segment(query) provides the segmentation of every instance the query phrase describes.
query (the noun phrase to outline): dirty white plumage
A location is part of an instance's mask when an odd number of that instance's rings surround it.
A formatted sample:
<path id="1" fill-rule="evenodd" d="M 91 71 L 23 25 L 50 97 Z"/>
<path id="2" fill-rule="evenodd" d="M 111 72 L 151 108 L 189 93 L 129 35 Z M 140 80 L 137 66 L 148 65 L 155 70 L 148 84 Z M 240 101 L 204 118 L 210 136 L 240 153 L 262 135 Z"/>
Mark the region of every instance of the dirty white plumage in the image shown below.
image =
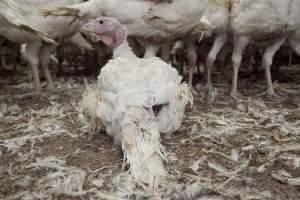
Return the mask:
<path id="1" fill-rule="evenodd" d="M 154 188 L 163 183 L 166 173 L 163 164 L 163 160 L 166 160 L 166 155 L 163 147 L 160 142 L 160 137 L 159 133 L 171 133 L 177 130 L 180 126 L 184 116 L 185 107 L 188 101 L 192 101 L 192 97 L 186 84 L 181 84 L 181 78 L 178 74 L 175 69 L 158 58 L 152 58 L 146 59 L 117 57 L 112 60 L 102 68 L 101 72 L 98 78 L 98 84 L 97 91 L 91 90 L 86 92 L 83 102 L 96 117 L 100 118 L 102 123 L 105 125 L 108 135 L 114 138 L 115 143 L 122 144 L 126 163 L 130 164 L 130 171 L 140 185 L 148 184 Z M 156 117 L 152 108 L 157 105 L 164 105 Z M 95 103 L 97 108 L 95 110 Z"/>
<path id="2" fill-rule="evenodd" d="M 155 188 L 164 183 L 167 173 L 162 162 L 166 159 L 165 151 L 160 142 L 160 133 L 171 133 L 177 130 L 181 125 L 184 115 L 185 108 L 188 102 L 192 102 L 192 96 L 186 84 L 181 82 L 182 78 L 174 68 L 160 59 L 156 57 L 145 59 L 137 58 L 131 50 L 126 41 L 124 43 L 115 48 L 113 58 L 103 67 L 99 76 L 97 86 L 93 89 L 90 88 L 83 96 L 82 105 L 92 116 L 99 118 L 104 125 L 108 134 L 113 137 L 116 144 L 122 145 L 125 159 L 125 163 L 130 165 L 129 171 L 139 185 L 144 187 Z"/>

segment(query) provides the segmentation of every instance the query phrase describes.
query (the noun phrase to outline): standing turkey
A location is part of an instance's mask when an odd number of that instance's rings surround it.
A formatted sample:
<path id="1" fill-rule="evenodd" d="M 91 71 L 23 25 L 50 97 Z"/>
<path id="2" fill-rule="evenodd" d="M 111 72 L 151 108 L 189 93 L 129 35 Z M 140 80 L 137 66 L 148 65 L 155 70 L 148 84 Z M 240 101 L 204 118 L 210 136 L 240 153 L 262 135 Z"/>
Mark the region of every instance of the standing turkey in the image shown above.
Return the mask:
<path id="1" fill-rule="evenodd" d="M 271 67 L 273 63 L 273 58 L 275 54 L 286 41 L 296 53 L 300 53 L 299 48 L 299 38 L 297 38 L 297 31 L 300 26 L 300 16 L 299 12 L 300 8 L 300 1 L 288 0 L 257 0 L 253 1 L 243 0 L 239 1 L 234 1 L 232 5 L 230 20 L 230 24 L 234 39 L 234 47 L 232 56 L 233 68 L 233 77 L 231 93 L 232 97 L 237 98 L 239 95 L 237 87 L 238 79 L 238 72 L 241 64 L 243 51 L 249 44 L 254 43 L 258 44 L 264 48 L 261 65 L 265 69 L 265 73 L 267 85 L 265 94 L 272 96 L 276 96 L 273 86 L 271 74 Z"/>
<path id="2" fill-rule="evenodd" d="M 199 19 L 203 12 L 206 6 L 207 0 L 91 0 L 77 5 L 67 6 L 62 6 L 52 9 L 46 9 L 42 12 L 44 16 L 61 16 L 68 17 L 72 16 L 76 19 L 80 19 L 85 20 L 91 18 L 96 18 L 102 16 L 113 17 L 118 19 L 124 26 L 129 36 L 134 36 L 143 40 L 145 48 L 145 53 L 144 57 L 146 58 L 155 56 L 158 51 L 161 44 L 167 42 L 182 38 L 190 34 L 190 32 L 197 28 L 199 23 Z"/>
<path id="3" fill-rule="evenodd" d="M 10 35 L 19 34 L 23 34 L 25 41 L 27 37 L 29 37 L 37 39 L 44 41 L 48 43 L 55 43 L 48 35 L 34 28 L 32 28 L 30 24 L 25 20 L 22 12 L 14 0 L 1 0 L 0 3 L 0 35 L 3 35 L 10 39 L 12 37 L 14 37 Z M 20 38 L 16 40 L 21 40 L 21 35 Z"/>
<path id="4" fill-rule="evenodd" d="M 22 44 L 26 44 L 26 53 L 25 57 L 32 68 L 34 84 L 34 94 L 39 94 L 41 91 L 41 87 L 39 75 L 39 67 L 43 69 L 48 85 L 48 90 L 53 91 L 55 88 L 48 66 L 50 56 L 55 48 L 55 44 L 54 39 L 59 42 L 74 35 L 78 31 L 79 23 L 73 23 L 73 18 L 61 18 L 53 17 L 45 18 L 40 15 L 40 9 L 50 8 L 54 6 L 72 5 L 81 2 L 81 0 L 55 0 L 51 1 L 45 0 L 24 0 L 20 1 L 12 0 L 0 0 L 0 35 L 2 35 L 6 38 L 14 42 Z"/>
<path id="5" fill-rule="evenodd" d="M 101 17 L 90 21 L 83 26 L 82 31 L 85 35 L 95 41 L 101 41 L 113 49 L 113 58 L 103 67 L 99 76 L 97 86 L 93 89 L 87 90 L 83 96 L 82 105 L 92 116 L 99 118 L 109 136 L 113 137 L 115 143 L 122 146 L 124 153 L 125 163 L 130 165 L 129 171 L 139 185 L 146 187 L 153 188 L 157 187 L 165 182 L 166 172 L 164 168 L 163 161 L 166 157 L 164 149 L 160 142 L 160 133 L 171 133 L 177 130 L 181 125 L 184 115 L 185 108 L 188 102 L 192 103 L 192 96 L 187 85 L 181 82 L 182 78 L 174 68 L 160 59 L 155 57 L 145 59 L 136 57 L 129 47 L 126 39 L 127 35 L 125 30 L 115 18 Z"/>

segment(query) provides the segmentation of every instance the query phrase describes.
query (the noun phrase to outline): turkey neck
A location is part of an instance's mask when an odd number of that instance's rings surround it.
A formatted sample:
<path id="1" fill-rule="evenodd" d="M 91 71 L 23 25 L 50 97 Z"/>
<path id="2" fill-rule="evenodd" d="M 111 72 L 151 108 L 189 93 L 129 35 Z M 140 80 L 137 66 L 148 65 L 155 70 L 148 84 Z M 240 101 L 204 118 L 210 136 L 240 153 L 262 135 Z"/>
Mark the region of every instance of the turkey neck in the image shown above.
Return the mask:
<path id="1" fill-rule="evenodd" d="M 135 54 L 133 52 L 127 40 L 127 32 L 125 28 L 126 27 L 120 26 L 118 30 L 117 28 L 117 31 L 121 37 L 120 42 L 122 43 L 120 43 L 114 47 L 113 48 L 113 58 L 121 57 L 126 58 L 132 59 L 137 58 Z"/>
<path id="2" fill-rule="evenodd" d="M 137 57 L 133 52 L 127 41 L 127 39 L 125 39 L 123 43 L 122 43 L 118 46 L 113 49 L 113 58 L 121 57 L 125 58 L 134 59 L 132 58 L 137 58 Z"/>

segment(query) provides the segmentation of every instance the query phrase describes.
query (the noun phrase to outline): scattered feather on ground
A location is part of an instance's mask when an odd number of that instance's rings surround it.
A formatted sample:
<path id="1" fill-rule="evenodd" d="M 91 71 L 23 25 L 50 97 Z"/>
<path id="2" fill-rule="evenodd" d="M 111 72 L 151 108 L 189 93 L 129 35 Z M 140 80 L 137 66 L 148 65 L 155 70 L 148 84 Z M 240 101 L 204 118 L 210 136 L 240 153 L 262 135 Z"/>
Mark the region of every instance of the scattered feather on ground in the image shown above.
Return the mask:
<path id="1" fill-rule="evenodd" d="M 232 199 L 299 199 L 300 156 L 300 86 L 299 77 L 300 73 L 299 67 L 291 69 L 281 68 L 283 75 L 287 80 L 274 84 L 277 93 L 284 98 L 278 100 L 265 97 L 254 97 L 264 90 L 263 79 L 241 79 L 241 93 L 252 97 L 236 101 L 229 98 L 229 87 L 218 73 L 214 74 L 218 93 L 214 104 L 207 104 L 205 98 L 205 91 L 195 98 L 193 109 L 188 110 L 183 126 L 172 137 L 162 136 L 162 142 L 166 149 L 168 160 L 166 167 L 168 172 L 167 183 L 155 191 L 147 191 L 135 185 L 133 180 L 122 169 L 123 157 L 120 149 L 115 148 L 112 142 L 105 133 L 89 129 L 92 122 L 85 119 L 78 108 L 78 103 L 85 87 L 84 80 L 78 77 L 58 80 L 56 84 L 59 89 L 57 94 L 31 98 L 19 95 L 31 90 L 32 85 L 20 84 L 0 84 L 0 199 L 169 199 L 176 200 L 203 199 L 207 200 Z"/>

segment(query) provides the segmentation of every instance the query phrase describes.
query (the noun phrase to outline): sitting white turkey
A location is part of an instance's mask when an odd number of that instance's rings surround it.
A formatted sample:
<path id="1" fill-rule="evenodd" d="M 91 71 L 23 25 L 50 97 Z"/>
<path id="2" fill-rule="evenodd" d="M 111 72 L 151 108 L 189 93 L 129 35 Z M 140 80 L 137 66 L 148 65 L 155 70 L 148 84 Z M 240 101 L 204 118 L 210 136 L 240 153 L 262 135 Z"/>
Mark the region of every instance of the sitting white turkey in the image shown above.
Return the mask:
<path id="1" fill-rule="evenodd" d="M 163 161 L 167 158 L 164 149 L 160 142 L 160 133 L 171 133 L 177 130 L 181 125 L 184 115 L 185 108 L 188 102 L 192 103 L 192 96 L 189 89 L 185 83 L 181 83 L 182 78 L 174 68 L 160 59 L 156 57 L 145 59 L 136 57 L 129 47 L 126 39 L 127 35 L 125 30 L 115 18 L 101 17 L 90 21 L 83 26 L 82 33 L 96 41 L 101 41 L 113 49 L 113 59 L 108 62 L 102 69 L 98 79 L 98 83 L 94 90 L 90 89 L 83 95 L 82 107 L 88 110 L 89 114 L 100 119 L 101 123 L 104 125 L 109 136 L 113 137 L 116 144 L 121 145 L 124 153 L 125 163 L 130 165 L 129 171 L 136 183 L 143 187 L 152 188 L 156 188 L 165 182 L 166 172 L 164 168 Z"/>

